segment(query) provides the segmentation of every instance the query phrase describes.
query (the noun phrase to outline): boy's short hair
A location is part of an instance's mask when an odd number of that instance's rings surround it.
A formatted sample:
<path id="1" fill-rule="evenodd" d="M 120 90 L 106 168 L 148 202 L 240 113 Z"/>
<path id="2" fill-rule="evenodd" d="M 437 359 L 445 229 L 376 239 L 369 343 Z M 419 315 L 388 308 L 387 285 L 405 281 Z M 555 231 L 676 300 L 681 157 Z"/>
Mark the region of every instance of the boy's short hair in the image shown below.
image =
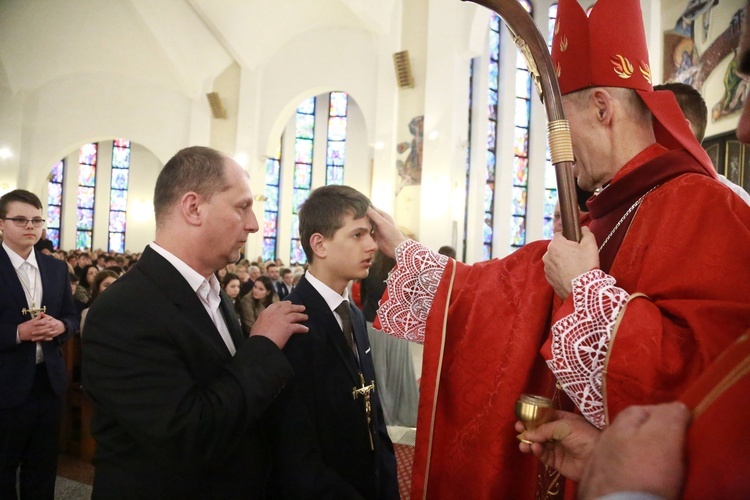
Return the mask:
<path id="1" fill-rule="evenodd" d="M 370 205 L 370 200 L 363 194 L 349 186 L 337 185 L 330 185 L 315 189 L 299 209 L 299 230 L 301 243 L 310 264 L 315 256 L 310 245 L 310 239 L 313 234 L 319 233 L 327 239 L 332 238 L 336 231 L 343 226 L 342 220 L 347 214 L 352 214 L 355 219 L 364 217 Z"/>
<path id="2" fill-rule="evenodd" d="M 0 199 L 0 218 L 6 218 L 8 205 L 12 202 L 19 202 L 31 205 L 38 209 L 42 209 L 42 203 L 37 195 L 29 191 L 21 189 L 17 189 L 4 194 Z"/>
<path id="3" fill-rule="evenodd" d="M 284 276 L 292 273 L 292 270 L 289 268 L 283 267 L 281 268 L 280 269 L 280 276 Z"/>
<path id="4" fill-rule="evenodd" d="M 663 84 L 654 86 L 654 90 L 666 90 L 670 91 L 674 94 L 678 104 L 685 117 L 690 123 L 691 130 L 700 144 L 703 141 L 707 125 L 708 111 L 707 106 L 703 97 L 699 91 L 690 85 L 679 82 L 670 82 Z"/>

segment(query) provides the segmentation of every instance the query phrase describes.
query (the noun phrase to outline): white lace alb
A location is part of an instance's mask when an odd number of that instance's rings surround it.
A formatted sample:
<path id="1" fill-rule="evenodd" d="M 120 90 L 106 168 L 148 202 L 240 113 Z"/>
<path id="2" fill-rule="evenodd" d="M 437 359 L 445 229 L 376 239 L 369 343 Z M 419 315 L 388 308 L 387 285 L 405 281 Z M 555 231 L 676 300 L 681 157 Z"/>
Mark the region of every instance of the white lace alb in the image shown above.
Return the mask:
<path id="1" fill-rule="evenodd" d="M 399 245 L 396 249 L 397 266 L 387 280 L 387 299 L 380 304 L 378 315 L 383 331 L 394 336 L 420 343 L 424 342 L 426 321 L 445 268 L 448 262 L 448 257 L 435 253 L 416 241 L 408 240 Z"/>
<path id="2" fill-rule="evenodd" d="M 629 298 L 629 294 L 615 285 L 615 279 L 600 270 L 595 269 L 581 275 L 573 280 L 572 285 L 574 312 L 558 321 L 552 327 L 552 359 L 546 362 L 565 392 L 577 406 L 587 420 L 601 430 L 606 425 L 602 391 L 602 379 L 604 364 L 614 326 L 620 311 Z"/>

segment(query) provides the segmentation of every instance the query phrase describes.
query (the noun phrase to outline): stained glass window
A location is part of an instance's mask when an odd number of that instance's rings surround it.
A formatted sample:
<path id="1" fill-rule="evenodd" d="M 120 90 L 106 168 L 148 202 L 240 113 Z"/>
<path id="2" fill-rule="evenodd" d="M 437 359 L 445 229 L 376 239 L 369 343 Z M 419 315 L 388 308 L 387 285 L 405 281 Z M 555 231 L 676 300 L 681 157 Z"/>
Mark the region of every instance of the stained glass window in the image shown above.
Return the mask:
<path id="1" fill-rule="evenodd" d="M 53 166 L 49 177 L 48 188 L 47 220 L 46 224 L 47 228 L 47 237 L 56 249 L 60 247 L 61 221 L 62 217 L 64 168 L 65 163 L 62 159 Z"/>
<path id="2" fill-rule="evenodd" d="M 326 169 L 326 185 L 335 184 L 342 185 L 344 181 L 344 169 L 346 146 L 347 129 L 348 95 L 344 92 L 331 92 L 329 95 L 329 108 Z"/>
<path id="3" fill-rule="evenodd" d="M 553 164 L 552 166 L 549 146 L 547 146 L 545 158 L 545 172 L 544 176 L 545 188 L 544 192 L 545 196 L 543 208 L 543 215 L 544 219 L 543 228 L 543 237 L 549 239 L 553 238 L 553 223 L 554 209 L 558 199 L 556 178 Z M 548 36 L 547 40 L 548 46 L 551 52 L 551 46 L 557 14 L 557 4 L 552 4 L 549 9 L 548 14 Z"/>
<path id="4" fill-rule="evenodd" d="M 97 154 L 98 148 L 97 143 L 90 143 L 82 146 L 79 153 L 78 180 L 77 222 L 76 241 L 76 249 L 92 250 L 96 177 Z"/>
<path id="5" fill-rule="evenodd" d="M 281 153 L 282 147 L 280 145 L 274 157 L 267 158 L 266 163 L 265 190 L 264 194 L 267 199 L 264 204 L 262 257 L 264 261 L 275 260 L 277 255 L 279 206 L 280 186 L 281 162 Z"/>
<path id="6" fill-rule="evenodd" d="M 489 62 L 488 99 L 489 107 L 488 112 L 487 139 L 486 172 L 484 203 L 483 250 L 483 260 L 488 260 L 492 258 L 492 251 L 494 227 L 494 203 L 496 134 L 498 114 L 498 105 L 500 38 L 500 19 L 498 15 L 493 13 L 490 21 L 489 44 L 490 64 Z"/>
<path id="7" fill-rule="evenodd" d="M 473 67 L 475 59 L 472 59 L 469 64 L 469 80 L 468 103 L 468 124 L 466 162 L 465 189 L 464 224 L 462 252 L 463 254 L 463 262 L 467 262 L 467 247 L 468 235 L 467 230 L 468 226 L 469 200 L 470 179 L 471 161 L 471 147 L 472 129 L 471 125 L 472 121 L 474 71 Z"/>
<path id="8" fill-rule="evenodd" d="M 557 4 L 555 3 L 549 7 L 548 14 L 548 27 L 547 42 L 548 48 L 551 48 L 552 41 L 554 34 L 554 29 L 556 21 L 557 11 Z"/>
<path id="9" fill-rule="evenodd" d="M 125 249 L 125 243 L 127 204 L 129 171 L 131 152 L 130 141 L 123 139 L 115 139 L 113 143 L 110 200 L 108 250 L 123 253 Z"/>
<path id="10" fill-rule="evenodd" d="M 516 51 L 515 97 L 514 112 L 514 141 L 513 182 L 511 212 L 511 252 L 522 246 L 526 243 L 526 225 L 527 203 L 529 145 L 531 78 L 525 60 L 520 51 Z M 518 0 L 529 14 L 533 15 L 531 3 L 526 0 Z"/>
<path id="11" fill-rule="evenodd" d="M 313 144 L 315 120 L 315 97 L 311 97 L 302 102 L 298 107 L 296 113 L 295 162 L 293 179 L 292 202 L 292 220 L 290 264 L 305 264 L 307 260 L 300 241 L 297 212 L 300 206 L 308 197 L 311 189 L 312 181 L 312 170 Z M 332 99 L 331 106 L 335 105 Z"/>

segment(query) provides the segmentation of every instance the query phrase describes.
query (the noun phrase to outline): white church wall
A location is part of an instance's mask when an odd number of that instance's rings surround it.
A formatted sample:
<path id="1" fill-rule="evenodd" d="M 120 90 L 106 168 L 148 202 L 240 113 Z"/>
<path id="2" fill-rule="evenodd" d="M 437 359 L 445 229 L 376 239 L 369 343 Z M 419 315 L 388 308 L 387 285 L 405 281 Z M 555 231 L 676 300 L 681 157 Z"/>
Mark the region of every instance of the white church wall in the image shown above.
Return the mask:
<path id="1" fill-rule="evenodd" d="M 0 150 L 7 150 L 6 154 L 0 154 L 0 195 L 16 188 L 20 163 L 19 153 L 20 149 L 22 132 L 22 112 L 21 99 L 13 94 L 2 64 L 0 66 L 0 114 Z"/>
<path id="2" fill-rule="evenodd" d="M 156 180 L 164 164 L 147 148 L 140 144 L 131 142 L 131 169 L 128 193 L 128 205 L 125 249 L 134 252 L 141 252 L 147 244 L 153 241 L 155 233 L 155 222 L 153 208 L 153 196 Z"/>
<path id="3" fill-rule="evenodd" d="M 390 10 L 389 30 L 382 33 L 376 40 L 377 52 L 375 109 L 374 118 L 368 128 L 368 140 L 371 147 L 372 169 L 372 178 L 371 199 L 374 205 L 391 214 L 395 214 L 395 191 L 399 181 L 396 170 L 398 136 L 399 105 L 403 91 L 397 86 L 392 55 L 406 48 L 401 28 L 404 16 L 404 12 L 400 1 L 391 4 L 395 7 Z"/>
<path id="4" fill-rule="evenodd" d="M 423 122 L 421 131 L 412 131 L 412 121 L 426 116 L 425 90 L 428 66 L 428 18 L 430 10 L 430 0 L 415 0 L 402 3 L 402 21 L 399 27 L 402 36 L 400 50 L 408 50 L 412 75 L 414 83 L 413 88 L 399 88 L 397 96 L 398 104 L 396 115 L 396 144 L 386 144 L 386 148 L 398 148 L 399 144 L 406 144 L 408 149 L 402 153 L 397 153 L 397 161 L 404 162 L 404 168 L 409 168 L 409 162 L 414 163 L 413 150 L 420 147 L 418 143 L 421 139 L 421 153 L 422 184 L 411 185 L 402 177 L 396 177 L 395 204 L 393 215 L 398 225 L 406 231 L 408 236 L 421 239 L 421 226 L 420 221 L 422 206 L 422 195 L 425 177 L 425 165 L 424 150 L 427 131 Z M 416 138 L 420 133 L 422 138 Z M 396 169 L 396 164 L 390 168 Z"/>
<path id="5" fill-rule="evenodd" d="M 258 103 L 241 103 L 241 112 L 255 113 L 262 127 L 259 131 L 258 145 L 263 148 L 273 143 L 298 105 L 304 98 L 335 90 L 346 91 L 356 99 L 367 124 L 373 120 L 377 56 L 371 35 L 365 32 L 346 28 L 332 28 L 307 32 L 291 40 L 274 56 L 264 68 L 259 78 Z M 260 150 L 259 154 L 272 152 Z"/>
<path id="6" fill-rule="evenodd" d="M 190 100 L 182 96 L 151 85 L 140 83 L 113 75 L 74 75 L 45 85 L 25 99 L 23 115 L 23 132 L 19 184 L 37 190 L 42 187 L 52 165 L 73 148 L 77 148 L 83 143 L 99 140 L 108 137 L 122 137 L 144 145 L 164 163 L 177 151 L 187 145 L 191 108 Z"/>
<path id="7" fill-rule="evenodd" d="M 241 85 L 237 149 L 247 156 L 252 188 L 255 194 L 263 193 L 265 180 L 265 157 L 274 154 L 282 132 L 286 129 L 286 141 L 282 158 L 284 165 L 281 183 L 280 219 L 278 241 L 278 255 L 287 263 L 289 259 L 289 250 L 291 202 L 287 205 L 285 199 L 291 199 L 292 191 L 294 120 L 296 108 L 301 101 L 311 96 L 326 96 L 318 101 L 313 176 L 313 188 L 325 184 L 325 136 L 327 129 L 327 94 L 331 91 L 346 91 L 350 96 L 345 183 L 369 195 L 371 191 L 370 170 L 370 132 L 368 125 L 374 123 L 377 58 L 371 34 L 343 27 L 309 31 L 292 40 L 270 59 L 265 67 L 257 71 L 243 70 Z M 247 254 L 254 257 L 260 254 L 262 249 L 262 235 L 248 239 Z M 262 202 L 258 202 L 256 213 L 262 221 Z"/>
<path id="8" fill-rule="evenodd" d="M 422 172 L 422 190 L 419 233 L 420 239 L 426 246 L 435 250 L 444 245 L 457 246 L 458 236 L 462 235 L 464 204 L 466 154 L 465 145 L 467 135 L 468 106 L 469 58 L 465 49 L 468 42 L 465 27 L 465 18 L 461 15 L 466 8 L 465 4 L 444 0 L 431 0 L 428 16 L 428 28 L 425 88 L 424 154 Z"/>

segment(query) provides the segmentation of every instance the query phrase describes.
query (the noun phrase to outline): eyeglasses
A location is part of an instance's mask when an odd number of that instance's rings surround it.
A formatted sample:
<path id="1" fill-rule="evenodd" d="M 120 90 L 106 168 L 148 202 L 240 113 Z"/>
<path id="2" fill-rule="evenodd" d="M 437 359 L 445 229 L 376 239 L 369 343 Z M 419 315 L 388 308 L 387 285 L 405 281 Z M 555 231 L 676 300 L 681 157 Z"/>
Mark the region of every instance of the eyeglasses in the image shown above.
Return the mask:
<path id="1" fill-rule="evenodd" d="M 30 221 L 32 223 L 33 227 L 38 228 L 42 227 L 45 223 L 45 219 L 39 218 L 28 219 L 23 217 L 13 217 L 9 218 L 4 218 L 1 220 L 12 221 L 18 227 L 26 227 Z"/>

